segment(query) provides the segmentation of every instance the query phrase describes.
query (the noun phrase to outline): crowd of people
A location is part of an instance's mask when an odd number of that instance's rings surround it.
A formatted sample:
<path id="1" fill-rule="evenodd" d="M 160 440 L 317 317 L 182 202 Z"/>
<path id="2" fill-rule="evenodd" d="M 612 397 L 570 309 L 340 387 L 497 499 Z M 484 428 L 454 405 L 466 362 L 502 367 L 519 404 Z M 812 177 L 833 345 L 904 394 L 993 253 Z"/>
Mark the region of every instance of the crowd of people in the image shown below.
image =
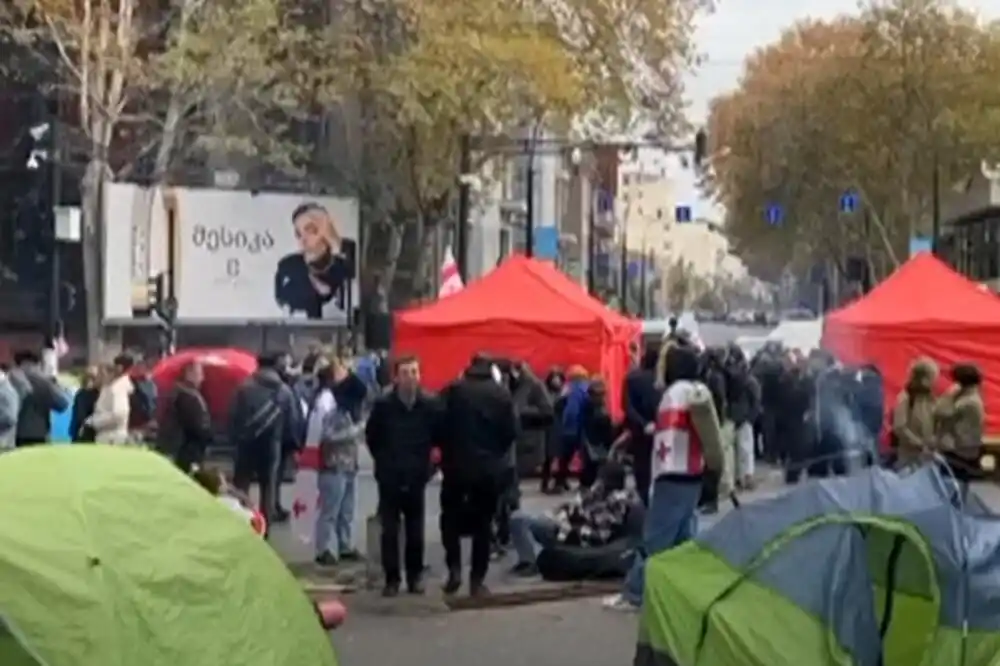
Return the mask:
<path id="1" fill-rule="evenodd" d="M 884 429 L 884 386 L 876 366 L 845 367 L 820 350 L 807 355 L 770 344 L 749 360 L 737 345 L 703 349 L 674 327 L 665 339 L 635 352 L 634 366 L 623 382 L 621 410 L 611 410 L 606 382 L 583 367 L 553 368 L 542 378 L 520 361 L 477 354 L 460 376 L 437 394 L 422 387 L 419 359 L 365 357 L 352 363 L 335 355 L 312 353 L 297 366 L 288 354 L 260 355 L 255 373 L 236 388 L 223 429 L 215 426 L 202 390 L 204 367 L 192 359 L 168 394 L 157 397 L 149 375 L 124 354 L 109 367 L 89 369 L 72 405 L 72 439 L 124 445 L 142 436 L 215 495 L 228 487 L 246 510 L 251 484 L 259 485 L 259 511 L 249 514 L 261 533 L 291 518 L 280 494 L 287 463 L 307 446 L 316 449 L 318 502 L 313 543 L 317 565 L 332 566 L 361 558 L 354 541 L 359 453 L 366 445 L 373 459 L 381 533 L 380 549 L 385 596 L 424 592 L 426 493 L 431 478 L 440 473 L 440 531 L 447 565 L 446 593 L 455 593 L 463 586 L 462 538 L 471 538 L 468 584 L 470 595 L 488 594 L 485 583 L 491 561 L 513 550 L 512 573 L 523 576 L 539 575 L 541 552 L 563 549 L 570 553 L 609 551 L 615 564 L 623 561 L 614 544 L 637 554 L 624 569 L 623 592 L 607 601 L 610 608 L 633 609 L 641 604 L 645 558 L 687 540 L 696 532 L 698 515 L 717 512 L 720 500 L 753 488 L 758 458 L 784 467 L 786 482 L 849 472 L 852 466 L 879 462 L 879 439 Z M 950 370 L 954 386 L 943 395 L 934 394 L 939 368 L 929 359 L 917 359 L 890 418 L 892 465 L 903 467 L 944 455 L 961 478 L 978 465 L 984 420 L 978 369 L 961 363 Z M 0 378 L 0 448 L 48 442 L 50 411 L 68 408 L 66 393 L 40 368 L 40 357 L 22 352 Z M 567 494 L 575 471 L 576 492 L 544 515 L 525 512 L 518 506 L 521 475 L 538 471 L 544 494 Z M 222 438 L 235 453 L 231 482 L 204 470 L 206 454 Z"/>

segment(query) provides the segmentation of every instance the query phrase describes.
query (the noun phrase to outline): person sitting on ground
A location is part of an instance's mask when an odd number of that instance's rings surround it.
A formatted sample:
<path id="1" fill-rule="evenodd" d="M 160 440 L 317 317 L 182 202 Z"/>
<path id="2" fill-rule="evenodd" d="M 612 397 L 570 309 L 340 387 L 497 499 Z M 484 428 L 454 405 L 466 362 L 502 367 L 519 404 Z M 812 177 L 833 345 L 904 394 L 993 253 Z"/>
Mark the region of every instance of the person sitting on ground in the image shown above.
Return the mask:
<path id="1" fill-rule="evenodd" d="M 629 512 L 642 503 L 634 490 L 626 488 L 626 470 L 619 462 L 609 461 L 599 469 L 597 481 L 588 489 L 583 489 L 574 500 L 560 505 L 549 514 L 535 515 L 522 511 L 515 512 L 511 518 L 511 538 L 518 560 L 511 572 L 519 576 L 535 576 L 538 572 L 536 562 L 538 554 L 543 548 L 558 544 L 592 547 L 603 546 L 625 535 Z"/>
<path id="2" fill-rule="evenodd" d="M 936 440 L 934 418 L 935 397 L 933 391 L 934 383 L 938 375 L 938 367 L 934 361 L 928 358 L 919 358 L 912 364 L 905 387 L 898 396 L 892 416 L 891 431 L 891 441 L 896 468 L 903 468 L 927 460 L 935 446 Z"/>
<path id="3" fill-rule="evenodd" d="M 196 468 L 191 473 L 191 478 L 211 495 L 216 498 L 225 506 L 247 520 L 251 527 L 258 535 L 262 536 L 266 535 L 266 521 L 261 513 L 254 508 L 249 498 L 236 490 L 227 483 L 223 474 L 219 470 L 212 468 Z"/>

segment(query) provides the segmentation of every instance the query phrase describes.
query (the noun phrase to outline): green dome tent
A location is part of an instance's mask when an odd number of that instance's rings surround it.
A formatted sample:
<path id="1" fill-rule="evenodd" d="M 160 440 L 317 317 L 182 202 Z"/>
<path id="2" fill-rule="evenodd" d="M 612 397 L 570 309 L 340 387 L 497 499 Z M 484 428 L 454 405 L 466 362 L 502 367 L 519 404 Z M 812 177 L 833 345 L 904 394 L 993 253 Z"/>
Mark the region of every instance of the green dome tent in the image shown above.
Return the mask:
<path id="1" fill-rule="evenodd" d="M 228 508 L 213 499 L 160 455 L 138 448 L 80 445 L 31 447 L 0 455 L 0 664 L 7 666 L 215 666 L 223 663 L 244 666 L 337 666 L 333 649 L 308 598 L 274 551 Z"/>
<path id="2" fill-rule="evenodd" d="M 977 501 L 958 511 L 949 501 L 949 485 L 935 468 L 927 467 L 904 477 L 876 468 L 850 477 L 811 482 L 780 497 L 735 510 L 693 541 L 648 560 L 636 666 L 1000 666 L 1000 522 Z"/>

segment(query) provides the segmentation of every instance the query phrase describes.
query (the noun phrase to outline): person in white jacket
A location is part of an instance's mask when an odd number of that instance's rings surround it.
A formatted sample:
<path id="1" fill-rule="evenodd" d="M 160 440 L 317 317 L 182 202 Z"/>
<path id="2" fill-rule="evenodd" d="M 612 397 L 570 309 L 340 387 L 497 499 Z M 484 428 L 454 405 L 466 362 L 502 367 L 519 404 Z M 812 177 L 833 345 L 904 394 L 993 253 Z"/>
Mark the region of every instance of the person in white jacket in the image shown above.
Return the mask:
<path id="1" fill-rule="evenodd" d="M 134 386 L 129 374 L 129 365 L 116 359 L 115 365 L 107 371 L 106 379 L 99 393 L 92 416 L 88 419 L 88 423 L 95 433 L 95 442 L 105 444 L 126 444 L 129 439 L 128 427 L 130 412 L 130 402 Z"/>

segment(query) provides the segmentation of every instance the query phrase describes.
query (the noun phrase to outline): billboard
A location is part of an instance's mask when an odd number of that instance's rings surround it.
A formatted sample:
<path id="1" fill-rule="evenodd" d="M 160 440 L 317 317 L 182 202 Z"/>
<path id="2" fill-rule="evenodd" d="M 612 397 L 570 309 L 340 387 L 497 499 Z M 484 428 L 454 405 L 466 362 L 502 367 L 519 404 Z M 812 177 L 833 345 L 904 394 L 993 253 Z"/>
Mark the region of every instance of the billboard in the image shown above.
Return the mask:
<path id="1" fill-rule="evenodd" d="M 356 272 L 356 244 L 358 232 L 358 205 L 355 199 L 220 189 L 174 188 L 147 189 L 133 184 L 107 184 L 104 194 L 104 319 L 127 323 L 146 297 L 147 279 L 172 268 L 180 324 L 213 324 L 269 322 L 291 319 L 339 325 L 347 321 L 350 306 L 358 304 Z"/>

